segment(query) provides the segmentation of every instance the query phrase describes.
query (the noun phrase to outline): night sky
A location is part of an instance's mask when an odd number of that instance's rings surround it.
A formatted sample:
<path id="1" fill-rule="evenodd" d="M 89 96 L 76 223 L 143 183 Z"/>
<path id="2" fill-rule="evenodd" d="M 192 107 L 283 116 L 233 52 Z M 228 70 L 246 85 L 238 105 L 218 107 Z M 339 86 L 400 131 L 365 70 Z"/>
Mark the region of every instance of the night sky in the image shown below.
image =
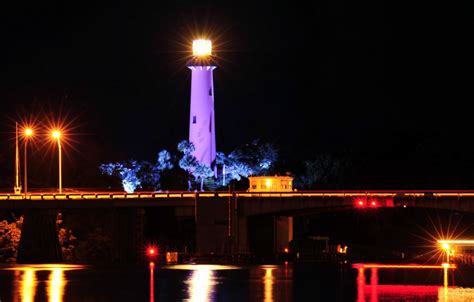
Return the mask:
<path id="1" fill-rule="evenodd" d="M 98 163 L 131 158 L 153 160 L 160 149 L 175 150 L 177 143 L 188 136 L 190 72 L 186 67 L 192 40 L 204 32 L 214 42 L 218 65 L 214 75 L 215 86 L 217 149 L 226 153 L 258 137 L 279 147 L 284 168 L 298 170 L 298 163 L 324 153 L 337 157 L 350 158 L 350 176 L 344 186 L 348 188 L 441 188 L 474 188 L 474 147 L 472 113 L 468 106 L 472 101 L 472 38 L 473 18 L 467 14 L 472 8 L 453 3 L 433 4 L 405 2 L 312 1 L 308 2 L 242 1 L 215 3 L 208 1 L 150 1 L 145 4 L 134 1 L 87 2 L 88 1 L 42 2 L 11 4 L 0 9 L 0 96 L 2 120 L 0 124 L 0 187 L 12 187 L 14 121 L 34 118 L 41 121 L 60 118 L 70 124 L 71 145 L 65 147 L 65 186 L 102 186 L 97 167 Z M 44 146 L 45 138 L 39 138 L 31 148 L 31 186 L 55 186 L 56 168 L 55 149 Z"/>

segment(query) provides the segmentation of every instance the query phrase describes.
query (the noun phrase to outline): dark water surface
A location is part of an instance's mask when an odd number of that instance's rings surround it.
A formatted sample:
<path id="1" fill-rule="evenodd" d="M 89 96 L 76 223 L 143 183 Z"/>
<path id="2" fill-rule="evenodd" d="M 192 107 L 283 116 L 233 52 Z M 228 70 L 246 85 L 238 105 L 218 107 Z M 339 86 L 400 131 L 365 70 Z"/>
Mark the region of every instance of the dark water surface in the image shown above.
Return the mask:
<path id="1" fill-rule="evenodd" d="M 158 266 L 154 267 L 142 266 L 119 266 L 111 268 L 88 266 L 60 265 L 18 265 L 0 268 L 0 301 L 194 301 L 371 301 L 474 301 L 474 272 L 470 270 L 417 267 L 401 268 L 392 268 L 360 265 L 355 267 L 349 265 L 345 266 L 309 264 L 268 265 L 252 266 L 188 265 Z"/>

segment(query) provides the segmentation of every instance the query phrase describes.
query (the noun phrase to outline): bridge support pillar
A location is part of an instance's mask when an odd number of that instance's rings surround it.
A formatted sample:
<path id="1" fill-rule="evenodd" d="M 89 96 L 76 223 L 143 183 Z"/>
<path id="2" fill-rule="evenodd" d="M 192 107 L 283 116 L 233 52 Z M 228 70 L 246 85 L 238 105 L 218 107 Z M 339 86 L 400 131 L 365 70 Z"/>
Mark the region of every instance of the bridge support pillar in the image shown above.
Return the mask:
<path id="1" fill-rule="evenodd" d="M 56 221 L 58 210 L 45 210 L 30 210 L 25 213 L 23 223 L 17 258 L 17 263 L 57 263 L 62 261 L 61 248 L 60 250 Z"/>
<path id="2" fill-rule="evenodd" d="M 274 252 L 279 253 L 283 252 L 285 248 L 288 248 L 290 242 L 293 238 L 293 217 L 280 216 L 276 216 L 274 219 Z"/>
<path id="3" fill-rule="evenodd" d="M 141 208 L 124 208 L 115 210 L 113 214 L 113 222 L 112 238 L 114 257 L 116 261 L 129 262 L 133 262 L 143 256 L 142 252 L 144 248 L 143 236 L 144 230 L 144 221 L 145 211 Z"/>
<path id="4" fill-rule="evenodd" d="M 230 253 L 232 248 L 232 237 L 229 231 L 229 211 L 227 199 L 217 198 L 214 199 L 206 198 L 196 200 L 196 238 L 197 252 L 200 254 L 217 254 Z"/>
<path id="5" fill-rule="evenodd" d="M 293 238 L 293 217 L 269 215 L 256 215 L 248 218 L 249 220 L 247 233 L 249 237 L 248 245 L 250 251 L 259 257 L 272 257 L 280 253 L 283 253 L 285 248 L 289 247 L 289 243 Z"/>

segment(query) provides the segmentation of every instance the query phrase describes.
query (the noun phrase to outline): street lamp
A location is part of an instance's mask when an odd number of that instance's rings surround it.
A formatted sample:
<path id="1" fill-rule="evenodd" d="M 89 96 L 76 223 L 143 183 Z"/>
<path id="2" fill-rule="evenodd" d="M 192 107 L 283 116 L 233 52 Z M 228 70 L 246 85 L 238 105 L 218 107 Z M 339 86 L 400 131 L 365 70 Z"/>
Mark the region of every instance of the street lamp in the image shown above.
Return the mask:
<path id="1" fill-rule="evenodd" d="M 62 177 L 61 152 L 61 141 L 60 143 L 61 132 L 58 130 L 53 130 L 51 134 L 53 139 L 54 139 L 57 141 L 58 147 L 58 153 L 59 171 L 59 194 L 62 194 Z"/>
<path id="2" fill-rule="evenodd" d="M 27 147 L 29 138 L 33 135 L 33 129 L 29 127 L 28 127 L 24 129 L 24 194 L 28 193 L 27 192 Z"/>

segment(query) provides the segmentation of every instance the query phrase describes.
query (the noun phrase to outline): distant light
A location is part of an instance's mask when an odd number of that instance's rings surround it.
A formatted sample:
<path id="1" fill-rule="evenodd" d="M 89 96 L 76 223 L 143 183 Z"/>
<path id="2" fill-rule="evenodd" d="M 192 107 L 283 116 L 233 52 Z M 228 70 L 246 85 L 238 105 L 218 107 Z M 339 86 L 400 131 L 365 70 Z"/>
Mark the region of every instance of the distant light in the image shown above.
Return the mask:
<path id="1" fill-rule="evenodd" d="M 52 137 L 56 139 L 59 139 L 61 135 L 60 131 L 59 130 L 56 130 L 52 131 Z"/>
<path id="2" fill-rule="evenodd" d="M 403 208 L 406 208 L 408 206 L 404 205 L 403 204 Z"/>
<path id="3" fill-rule="evenodd" d="M 267 188 L 271 188 L 272 181 L 271 180 L 271 179 L 266 179 L 266 186 Z"/>
<path id="4" fill-rule="evenodd" d="M 371 204 L 372 206 L 376 206 L 378 204 L 374 201 L 372 201 Z"/>
<path id="5" fill-rule="evenodd" d="M 286 253 L 290 252 L 289 251 L 289 250 L 286 246 L 284 249 L 285 254 Z"/>
<path id="6" fill-rule="evenodd" d="M 155 265 L 155 263 L 154 262 L 150 262 L 149 264 L 149 268 L 152 269 L 154 269 Z"/>
<path id="7" fill-rule="evenodd" d="M 364 202 L 363 204 L 363 201 L 359 201 L 358 204 L 358 205 L 363 206 Z"/>
<path id="8" fill-rule="evenodd" d="M 444 263 L 442 264 L 443 268 L 450 268 L 450 264 L 446 263 Z"/>
<path id="9" fill-rule="evenodd" d="M 24 132 L 25 136 L 26 136 L 28 137 L 33 135 L 33 129 L 29 128 L 26 128 Z"/>
<path id="10" fill-rule="evenodd" d="M 443 249 L 448 250 L 450 247 L 448 243 L 443 243 L 442 246 Z"/>
<path id="11" fill-rule="evenodd" d="M 148 252 L 150 255 L 155 255 L 155 249 L 154 248 L 150 248 Z"/>
<path id="12" fill-rule="evenodd" d="M 212 41 L 203 39 L 193 40 L 193 55 L 196 56 L 202 57 L 203 56 L 208 56 L 212 54 Z"/>

